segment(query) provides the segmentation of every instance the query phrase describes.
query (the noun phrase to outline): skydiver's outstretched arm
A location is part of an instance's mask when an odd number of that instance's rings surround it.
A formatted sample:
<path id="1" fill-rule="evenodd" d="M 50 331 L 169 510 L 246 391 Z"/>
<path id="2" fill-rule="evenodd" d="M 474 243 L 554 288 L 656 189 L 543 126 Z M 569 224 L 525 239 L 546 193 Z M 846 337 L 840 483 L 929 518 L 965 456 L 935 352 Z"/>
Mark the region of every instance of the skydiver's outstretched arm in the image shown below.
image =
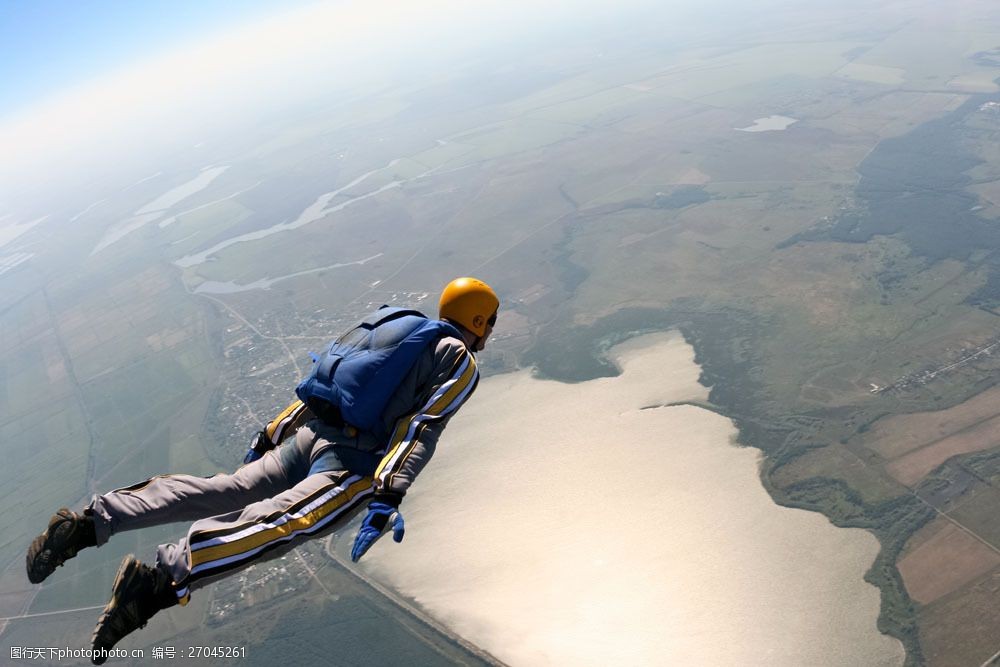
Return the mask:
<path id="1" fill-rule="evenodd" d="M 391 531 L 396 542 L 400 542 L 404 535 L 404 520 L 398 508 L 411 483 L 427 464 L 433 454 L 440 435 L 449 420 L 471 395 L 478 384 L 479 375 L 473 354 L 460 342 L 454 339 L 445 339 L 436 346 L 435 357 L 438 362 L 432 374 L 424 403 L 414 412 L 398 419 L 386 453 L 376 470 L 373 482 L 374 494 L 368 512 L 356 537 L 351 556 L 353 561 L 359 560 L 381 536 Z"/>

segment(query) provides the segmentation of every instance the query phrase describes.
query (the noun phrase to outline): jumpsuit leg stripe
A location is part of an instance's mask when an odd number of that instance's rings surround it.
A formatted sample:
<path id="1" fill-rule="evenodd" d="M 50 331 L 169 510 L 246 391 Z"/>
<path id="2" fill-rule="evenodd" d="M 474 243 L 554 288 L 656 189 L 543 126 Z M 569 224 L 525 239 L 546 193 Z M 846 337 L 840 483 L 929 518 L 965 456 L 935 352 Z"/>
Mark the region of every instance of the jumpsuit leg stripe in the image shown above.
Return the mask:
<path id="1" fill-rule="evenodd" d="M 298 513 L 304 508 L 340 486 L 347 477 L 342 477 L 322 486 L 293 503 L 268 514 L 250 519 L 237 524 L 218 529 L 194 531 L 189 539 L 192 551 L 219 545 L 240 537 L 230 537 L 235 534 L 244 532 L 263 525 L 270 525 L 289 515 L 294 515 Z"/>
<path id="2" fill-rule="evenodd" d="M 277 539 L 240 557 L 229 558 L 224 562 L 213 564 L 210 569 L 205 569 L 187 576 L 176 591 L 179 604 L 186 605 L 190 599 L 190 590 L 188 584 L 195 582 L 205 577 L 220 575 L 240 567 L 245 563 L 254 559 L 260 555 L 289 541 L 299 534 L 311 534 L 321 530 L 337 520 L 341 516 L 352 511 L 368 498 L 373 490 L 369 478 L 365 478 L 361 492 L 354 495 L 347 506 L 343 506 L 337 511 L 308 529 L 298 531 L 282 539 Z"/>
<path id="3" fill-rule="evenodd" d="M 387 488 L 393 474 L 399 471 L 414 446 L 419 431 L 423 424 L 440 418 L 458 409 L 475 388 L 478 381 L 478 371 L 471 354 L 466 353 L 463 361 L 451 378 L 439 387 L 422 409 L 405 420 L 400 420 L 393 434 L 389 451 L 382 460 L 375 474 L 381 488 Z"/>
<path id="4" fill-rule="evenodd" d="M 210 571 L 215 571 L 228 565 L 236 564 L 253 557 L 265 550 L 286 542 L 301 534 L 309 534 L 319 530 L 356 505 L 351 501 L 363 499 L 371 489 L 371 478 L 354 475 L 335 486 L 329 485 L 324 487 L 320 496 L 296 512 L 284 513 L 277 520 L 266 523 L 257 523 L 238 533 L 209 540 L 197 547 L 192 546 L 191 557 L 191 575 L 204 575 Z"/>
<path id="5" fill-rule="evenodd" d="M 222 528 L 193 531 L 189 538 L 189 543 L 195 550 L 213 538 L 231 535 L 258 524 L 274 522 L 284 515 L 296 512 L 322 495 L 344 479 L 339 477 L 333 484 L 321 487 L 292 504 L 278 509 L 267 515 Z"/>

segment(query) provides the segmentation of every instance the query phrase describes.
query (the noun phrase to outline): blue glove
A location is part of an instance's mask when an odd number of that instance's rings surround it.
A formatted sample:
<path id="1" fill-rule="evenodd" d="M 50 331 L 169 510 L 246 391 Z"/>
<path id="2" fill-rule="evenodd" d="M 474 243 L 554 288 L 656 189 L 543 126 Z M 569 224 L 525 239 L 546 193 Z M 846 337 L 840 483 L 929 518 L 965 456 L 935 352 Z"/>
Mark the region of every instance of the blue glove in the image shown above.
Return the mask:
<path id="1" fill-rule="evenodd" d="M 379 538 L 387 532 L 387 528 L 391 525 L 394 541 L 398 543 L 402 541 L 405 531 L 403 517 L 395 507 L 381 502 L 372 502 L 369 506 L 369 511 L 362 523 L 354 543 L 351 554 L 352 561 L 357 562 Z"/>

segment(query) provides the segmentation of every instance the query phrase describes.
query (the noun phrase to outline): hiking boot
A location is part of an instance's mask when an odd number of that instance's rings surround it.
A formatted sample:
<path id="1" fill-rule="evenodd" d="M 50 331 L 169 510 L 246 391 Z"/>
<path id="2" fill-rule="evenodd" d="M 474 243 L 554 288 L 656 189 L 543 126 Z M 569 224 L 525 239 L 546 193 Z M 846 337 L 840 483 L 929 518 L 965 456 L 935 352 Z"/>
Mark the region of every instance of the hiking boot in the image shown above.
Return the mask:
<path id="1" fill-rule="evenodd" d="M 122 561 L 113 584 L 111 599 L 105 607 L 92 635 L 93 663 L 99 665 L 107 660 L 107 652 L 119 641 L 132 632 L 145 626 L 149 619 L 159 611 L 174 605 L 178 602 L 170 577 L 162 569 L 146 566 L 129 553 Z"/>
<path id="2" fill-rule="evenodd" d="M 83 548 L 97 545 L 93 517 L 85 513 L 76 513 L 62 507 L 50 520 L 46 531 L 34 539 L 28 550 L 26 560 L 27 575 L 30 583 L 39 584 L 67 560 L 73 557 Z"/>

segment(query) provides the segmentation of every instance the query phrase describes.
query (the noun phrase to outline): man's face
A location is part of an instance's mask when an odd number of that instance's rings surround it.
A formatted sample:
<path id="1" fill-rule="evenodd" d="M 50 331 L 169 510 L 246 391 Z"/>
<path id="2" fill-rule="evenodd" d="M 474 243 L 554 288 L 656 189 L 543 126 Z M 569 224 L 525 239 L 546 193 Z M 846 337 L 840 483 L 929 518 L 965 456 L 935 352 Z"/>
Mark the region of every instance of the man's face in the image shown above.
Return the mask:
<path id="1" fill-rule="evenodd" d="M 477 352 L 481 351 L 485 348 L 486 342 L 492 334 L 497 317 L 497 313 L 494 313 L 487 321 L 484 333 L 477 341 L 474 351 Z"/>
<path id="2" fill-rule="evenodd" d="M 487 324 L 484 334 L 477 341 L 474 351 L 478 352 L 481 351 L 485 348 L 486 342 L 492 333 L 493 331 L 493 327 L 491 324 Z"/>

